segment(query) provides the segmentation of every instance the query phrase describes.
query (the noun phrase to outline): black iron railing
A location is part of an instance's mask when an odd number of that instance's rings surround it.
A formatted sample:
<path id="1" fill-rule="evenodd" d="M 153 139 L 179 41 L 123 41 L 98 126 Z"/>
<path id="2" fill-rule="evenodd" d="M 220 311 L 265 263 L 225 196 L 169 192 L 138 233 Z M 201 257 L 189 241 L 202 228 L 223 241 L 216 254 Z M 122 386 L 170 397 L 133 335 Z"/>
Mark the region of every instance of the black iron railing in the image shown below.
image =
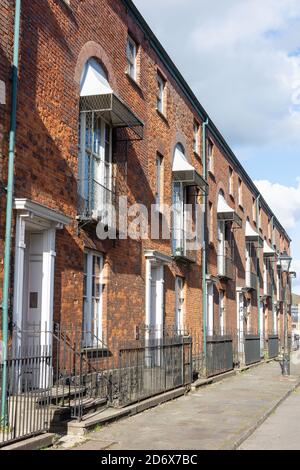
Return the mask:
<path id="1" fill-rule="evenodd" d="M 268 355 L 270 359 L 272 358 L 276 358 L 279 354 L 279 339 L 278 335 L 273 335 L 269 334 L 268 339 Z"/>
<path id="2" fill-rule="evenodd" d="M 247 334 L 246 333 L 244 342 L 245 346 L 245 363 L 246 365 L 250 365 L 255 363 L 260 362 L 261 358 L 260 345 L 261 340 L 259 334 Z"/>
<path id="3" fill-rule="evenodd" d="M 207 337 L 206 352 L 206 374 L 208 377 L 213 376 L 227 372 L 233 369 L 234 365 L 233 356 L 233 339 L 231 335 L 217 335 L 213 336 Z"/>

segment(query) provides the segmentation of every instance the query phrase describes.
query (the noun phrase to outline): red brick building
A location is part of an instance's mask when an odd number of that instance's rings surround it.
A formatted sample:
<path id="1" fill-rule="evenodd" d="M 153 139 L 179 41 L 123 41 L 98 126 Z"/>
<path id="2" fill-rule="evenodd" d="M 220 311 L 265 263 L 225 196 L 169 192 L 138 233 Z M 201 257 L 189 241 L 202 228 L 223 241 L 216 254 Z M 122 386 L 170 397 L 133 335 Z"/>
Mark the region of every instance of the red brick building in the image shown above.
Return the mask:
<path id="1" fill-rule="evenodd" d="M 244 340 L 246 335 L 260 337 L 260 352 L 262 357 L 270 334 L 283 336 L 283 308 L 282 285 L 277 267 L 277 255 L 290 248 L 289 237 L 151 30 L 130 0 L 22 0 L 14 175 L 14 199 L 9 317 L 12 324 L 22 332 L 35 323 L 78 325 L 89 332 L 85 339 L 88 348 L 100 341 L 110 348 L 112 339 L 138 338 L 143 325 L 159 328 L 172 327 L 179 331 L 194 332 L 200 352 L 204 350 L 203 338 L 231 335 L 236 351 L 235 364 L 244 360 Z M 110 204 L 114 206 L 120 196 L 127 197 L 128 205 L 143 204 L 151 214 L 151 204 L 161 215 L 163 206 L 175 204 L 171 240 L 138 237 L 122 239 L 119 221 L 107 223 L 109 229 L 117 230 L 116 240 L 100 241 L 95 231 L 103 209 Z M 1 254 L 4 242 L 7 165 L 13 43 L 14 0 L 2 0 L 0 8 L 0 87 L 5 90 L 0 101 Z M 190 251 L 186 242 L 184 203 L 192 205 L 194 227 L 198 228 L 199 249 Z M 24 334 L 19 341 L 32 341 Z"/>

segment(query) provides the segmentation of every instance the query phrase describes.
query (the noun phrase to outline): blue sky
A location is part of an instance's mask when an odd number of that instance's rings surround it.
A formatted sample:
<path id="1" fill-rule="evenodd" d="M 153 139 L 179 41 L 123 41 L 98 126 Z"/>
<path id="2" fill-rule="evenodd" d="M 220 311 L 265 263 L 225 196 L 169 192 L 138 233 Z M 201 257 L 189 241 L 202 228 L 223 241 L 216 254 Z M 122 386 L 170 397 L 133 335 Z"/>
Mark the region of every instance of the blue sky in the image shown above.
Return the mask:
<path id="1" fill-rule="evenodd" d="M 158 0 L 135 0 L 135 3 L 174 61 L 223 135 L 255 182 L 281 222 L 285 226 L 293 241 L 294 268 L 299 276 L 294 290 L 300 294 L 300 0 L 294 0 Z"/>

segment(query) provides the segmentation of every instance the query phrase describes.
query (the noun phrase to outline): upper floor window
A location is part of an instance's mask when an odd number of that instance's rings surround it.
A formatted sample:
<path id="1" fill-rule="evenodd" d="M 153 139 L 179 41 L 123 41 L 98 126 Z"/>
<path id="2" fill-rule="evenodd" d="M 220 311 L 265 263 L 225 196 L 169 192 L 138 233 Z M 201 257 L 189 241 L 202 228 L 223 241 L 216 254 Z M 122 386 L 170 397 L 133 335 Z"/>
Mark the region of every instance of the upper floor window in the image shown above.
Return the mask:
<path id="1" fill-rule="evenodd" d="M 208 171 L 212 173 L 214 172 L 214 146 L 211 140 L 209 139 L 207 143 L 207 149 L 208 167 Z"/>
<path id="2" fill-rule="evenodd" d="M 137 45 L 133 39 L 129 36 L 128 36 L 126 49 L 127 67 L 127 72 L 130 77 L 134 80 L 138 79 L 137 78 Z"/>
<path id="3" fill-rule="evenodd" d="M 208 214 L 209 218 L 208 222 L 209 238 L 209 243 L 213 243 L 214 239 L 214 227 L 213 210 L 213 203 L 211 202 L 209 202 L 209 210 Z"/>
<path id="4" fill-rule="evenodd" d="M 159 211 L 161 207 L 163 200 L 163 156 L 158 153 L 157 152 L 156 161 L 156 190 L 155 197 L 156 209 Z"/>
<path id="5" fill-rule="evenodd" d="M 230 166 L 229 169 L 229 193 L 232 197 L 234 194 L 234 175 L 233 170 Z"/>
<path id="6" fill-rule="evenodd" d="M 238 178 L 238 202 L 239 206 L 243 207 L 243 186 L 241 178 Z"/>
<path id="7" fill-rule="evenodd" d="M 254 198 L 252 198 L 252 217 L 254 222 L 256 222 L 257 214 L 257 210 L 256 199 Z"/>
<path id="8" fill-rule="evenodd" d="M 260 205 L 259 210 L 259 229 L 262 230 L 262 208 Z"/>
<path id="9" fill-rule="evenodd" d="M 272 240 L 272 231 L 273 233 L 272 226 L 272 221 L 270 218 L 268 221 L 268 237 L 271 242 Z"/>
<path id="10" fill-rule="evenodd" d="M 104 211 L 113 203 L 112 192 L 112 127 L 97 112 L 93 111 L 87 112 L 80 112 L 79 128 L 78 188 L 79 200 L 79 215 L 83 217 L 94 217 L 98 219 L 100 215 L 104 215 Z M 100 94 L 101 88 L 105 92 L 110 89 L 105 72 L 95 59 L 91 59 L 87 63 L 82 75 L 81 90 L 81 95 L 88 96 L 94 93 L 94 90 Z"/>
<path id="11" fill-rule="evenodd" d="M 164 78 L 162 77 L 160 73 L 157 73 L 157 109 L 160 113 L 165 114 L 165 92 L 166 82 Z"/>
<path id="12" fill-rule="evenodd" d="M 199 132 L 200 128 L 199 124 L 195 121 L 194 120 L 193 131 L 193 149 L 196 154 L 199 154 Z"/>

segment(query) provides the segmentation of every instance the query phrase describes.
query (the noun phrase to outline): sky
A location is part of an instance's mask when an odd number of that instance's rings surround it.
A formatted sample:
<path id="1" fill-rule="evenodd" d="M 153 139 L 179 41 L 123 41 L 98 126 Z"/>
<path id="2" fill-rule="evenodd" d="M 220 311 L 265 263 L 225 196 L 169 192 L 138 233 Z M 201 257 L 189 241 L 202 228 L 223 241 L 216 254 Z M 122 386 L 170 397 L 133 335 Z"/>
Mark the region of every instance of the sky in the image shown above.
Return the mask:
<path id="1" fill-rule="evenodd" d="M 292 239 L 293 269 L 297 271 L 298 280 L 294 282 L 294 291 L 300 295 L 300 0 L 133 0 L 136 5 L 183 75 L 208 113 L 231 147 Z"/>

